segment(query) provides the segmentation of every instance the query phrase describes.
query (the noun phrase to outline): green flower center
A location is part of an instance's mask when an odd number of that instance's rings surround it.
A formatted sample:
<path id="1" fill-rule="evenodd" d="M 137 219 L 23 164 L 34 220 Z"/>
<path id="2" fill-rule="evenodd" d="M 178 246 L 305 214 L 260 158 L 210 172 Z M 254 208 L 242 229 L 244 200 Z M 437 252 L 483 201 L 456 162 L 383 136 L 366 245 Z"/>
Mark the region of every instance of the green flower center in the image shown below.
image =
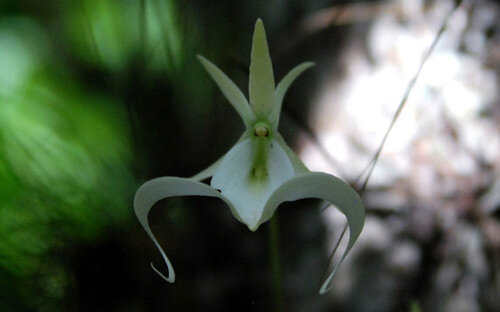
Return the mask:
<path id="1" fill-rule="evenodd" d="M 253 144 L 254 152 L 252 169 L 251 169 L 249 177 L 253 182 L 264 183 L 268 178 L 268 173 L 267 162 L 268 152 L 269 146 L 271 142 L 271 136 L 270 125 L 264 121 L 260 121 L 255 124 L 253 128 L 253 135 L 254 133 Z"/>
<path id="2" fill-rule="evenodd" d="M 269 126 L 262 122 L 258 122 L 260 123 L 255 124 L 254 129 L 254 135 L 258 137 L 265 137 L 269 136 Z"/>

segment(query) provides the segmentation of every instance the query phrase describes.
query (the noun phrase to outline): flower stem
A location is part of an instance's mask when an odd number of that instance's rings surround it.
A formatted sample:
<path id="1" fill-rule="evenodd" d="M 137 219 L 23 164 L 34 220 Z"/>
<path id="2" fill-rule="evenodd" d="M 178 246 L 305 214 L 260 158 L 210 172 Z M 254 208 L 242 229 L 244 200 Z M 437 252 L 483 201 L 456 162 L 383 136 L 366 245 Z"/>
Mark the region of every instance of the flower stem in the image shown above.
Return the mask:
<path id="1" fill-rule="evenodd" d="M 271 282 L 273 295 L 275 303 L 275 307 L 274 311 L 279 312 L 283 311 L 283 298 L 281 282 L 281 271 L 279 249 L 279 225 L 277 211 L 270 221 L 269 242 L 270 257 L 271 273 Z"/>

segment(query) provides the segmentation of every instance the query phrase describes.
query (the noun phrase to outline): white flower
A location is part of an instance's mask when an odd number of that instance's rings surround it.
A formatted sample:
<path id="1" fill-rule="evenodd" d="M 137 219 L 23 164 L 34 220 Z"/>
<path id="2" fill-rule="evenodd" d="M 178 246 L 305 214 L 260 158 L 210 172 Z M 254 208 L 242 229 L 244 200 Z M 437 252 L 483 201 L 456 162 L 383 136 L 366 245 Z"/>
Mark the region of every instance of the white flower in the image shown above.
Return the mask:
<path id="1" fill-rule="evenodd" d="M 301 73 L 314 64 L 309 62 L 300 64 L 290 71 L 276 87 L 263 22 L 258 18 L 254 31 L 250 65 L 249 92 L 250 104 L 239 89 L 219 68 L 200 55 L 199 60 L 243 120 L 246 130 L 236 144 L 221 158 L 208 168 L 191 178 L 169 177 L 160 177 L 144 183 L 137 191 L 134 201 L 135 212 L 140 222 L 159 250 L 168 268 L 168 278 L 152 266 L 157 273 L 169 282 L 175 282 L 175 274 L 171 263 L 150 229 L 147 218 L 149 211 L 156 202 L 165 198 L 177 196 L 206 196 L 221 198 L 229 207 L 234 217 L 254 231 L 263 223 L 269 220 L 280 203 L 306 198 L 317 198 L 325 200 L 336 206 L 347 218 L 350 230 L 348 246 L 322 285 L 319 293 L 326 292 L 337 268 L 357 239 L 363 227 L 365 212 L 360 197 L 350 186 L 338 178 L 324 173 L 310 172 L 284 141 L 278 130 L 279 117 L 283 98 L 289 86 Z M 212 176 L 210 185 L 199 182 Z"/>

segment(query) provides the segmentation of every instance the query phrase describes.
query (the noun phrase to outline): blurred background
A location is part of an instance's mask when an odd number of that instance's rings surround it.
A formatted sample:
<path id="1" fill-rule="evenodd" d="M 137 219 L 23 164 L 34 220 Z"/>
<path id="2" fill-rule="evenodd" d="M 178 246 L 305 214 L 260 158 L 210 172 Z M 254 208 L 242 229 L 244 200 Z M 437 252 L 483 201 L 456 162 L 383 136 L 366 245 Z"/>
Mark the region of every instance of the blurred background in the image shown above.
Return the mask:
<path id="1" fill-rule="evenodd" d="M 115 0 L 1 0 L 0 5 L 0 311 L 275 311 L 269 266 L 268 223 L 254 233 L 236 221 L 221 201 L 204 198 L 177 198 L 158 203 L 149 216 L 153 230 L 171 258 L 177 274 L 176 284 L 167 284 L 149 268 L 150 261 L 161 264 L 161 257 L 133 214 L 132 199 L 139 184 L 158 176 L 191 176 L 213 162 L 234 144 L 244 129 L 240 119 L 196 60 L 196 54 L 203 54 L 226 72 L 247 95 L 249 57 L 253 25 L 259 16 L 265 23 L 277 81 L 299 62 L 312 61 L 317 64 L 296 81 L 285 98 L 280 130 L 310 169 L 331 172 L 354 184 L 376 151 L 411 79 L 455 2 L 450 0 L 366 1 L 289 0 L 245 1 Z M 453 15 L 426 65 L 388 139 L 363 197 L 367 210 L 366 225 L 357 244 L 336 275 L 332 291 L 323 297 L 316 294 L 328 263 L 328 256 L 345 222 L 333 207 L 321 212 L 318 201 L 306 200 L 282 205 L 279 210 L 281 269 L 286 311 L 500 311 L 500 109 L 499 86 L 500 62 L 500 6 L 495 0 L 464 1 Z"/>

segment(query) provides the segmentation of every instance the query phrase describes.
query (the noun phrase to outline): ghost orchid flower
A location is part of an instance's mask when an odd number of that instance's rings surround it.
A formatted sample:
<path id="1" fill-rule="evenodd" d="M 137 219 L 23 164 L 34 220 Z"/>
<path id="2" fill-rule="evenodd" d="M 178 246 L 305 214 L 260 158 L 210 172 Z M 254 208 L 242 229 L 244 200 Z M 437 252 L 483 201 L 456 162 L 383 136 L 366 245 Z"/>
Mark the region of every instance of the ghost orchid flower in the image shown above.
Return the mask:
<path id="1" fill-rule="evenodd" d="M 163 275 L 151 263 L 152 269 L 167 281 L 172 283 L 176 280 L 173 266 L 152 232 L 147 219 L 150 210 L 155 203 L 166 198 L 178 196 L 205 196 L 221 198 L 228 206 L 235 218 L 246 225 L 252 231 L 256 231 L 261 224 L 269 220 L 281 202 L 310 198 L 323 199 L 334 205 L 346 216 L 350 232 L 349 241 L 344 253 L 328 275 L 320 288 L 321 295 L 328 290 L 335 271 L 352 247 L 363 229 L 365 212 L 362 202 L 355 190 L 337 177 L 324 173 L 310 172 L 284 141 L 278 130 L 278 125 L 283 98 L 289 86 L 300 74 L 314 64 L 309 62 L 300 64 L 290 71 L 276 87 L 263 22 L 258 18 L 254 30 L 250 65 L 249 92 L 250 104 L 237 86 L 215 65 L 203 57 L 198 55 L 200 62 L 241 117 L 247 128 L 239 140 L 228 152 L 212 165 L 191 178 L 169 177 L 161 177 L 146 182 L 137 190 L 134 201 L 134 209 L 139 221 L 160 252 L 168 268 L 168 276 Z M 212 176 L 210 185 L 199 182 Z"/>

